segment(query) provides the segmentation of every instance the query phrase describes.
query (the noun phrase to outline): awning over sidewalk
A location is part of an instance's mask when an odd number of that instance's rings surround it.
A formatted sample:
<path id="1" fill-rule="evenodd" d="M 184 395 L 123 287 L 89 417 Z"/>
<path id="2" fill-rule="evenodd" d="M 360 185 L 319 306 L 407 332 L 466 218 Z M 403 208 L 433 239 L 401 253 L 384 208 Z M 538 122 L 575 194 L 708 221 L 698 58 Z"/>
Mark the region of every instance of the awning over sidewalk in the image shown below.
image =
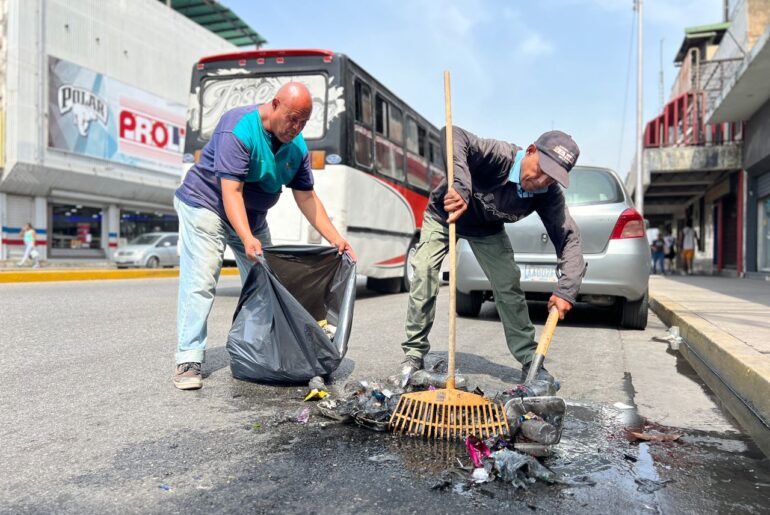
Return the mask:
<path id="1" fill-rule="evenodd" d="M 257 49 L 268 42 L 232 11 L 215 0 L 159 0 L 196 23 L 233 44 L 241 47 L 255 45 Z"/>

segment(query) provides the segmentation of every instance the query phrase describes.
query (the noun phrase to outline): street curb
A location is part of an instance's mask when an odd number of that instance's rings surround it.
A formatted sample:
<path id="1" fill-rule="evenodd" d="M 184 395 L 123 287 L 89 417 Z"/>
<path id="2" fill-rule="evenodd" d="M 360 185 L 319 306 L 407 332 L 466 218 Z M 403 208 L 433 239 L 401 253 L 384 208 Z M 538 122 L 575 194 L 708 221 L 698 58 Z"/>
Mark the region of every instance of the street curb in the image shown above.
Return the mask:
<path id="1" fill-rule="evenodd" d="M 664 295 L 650 292 L 649 306 L 667 326 L 679 326 L 680 334 L 685 341 L 679 348 L 680 352 L 719 399 L 726 409 L 751 436 L 764 453 L 770 457 L 770 357 L 763 354 L 676 302 Z"/>
<path id="2" fill-rule="evenodd" d="M 0 283 L 12 283 L 68 281 L 111 280 L 161 278 L 178 277 L 179 269 L 128 269 L 124 270 L 108 269 L 80 269 L 68 270 L 62 269 L 60 270 L 28 270 L 0 271 Z M 238 268 L 222 268 L 221 274 L 226 276 L 239 275 Z"/>

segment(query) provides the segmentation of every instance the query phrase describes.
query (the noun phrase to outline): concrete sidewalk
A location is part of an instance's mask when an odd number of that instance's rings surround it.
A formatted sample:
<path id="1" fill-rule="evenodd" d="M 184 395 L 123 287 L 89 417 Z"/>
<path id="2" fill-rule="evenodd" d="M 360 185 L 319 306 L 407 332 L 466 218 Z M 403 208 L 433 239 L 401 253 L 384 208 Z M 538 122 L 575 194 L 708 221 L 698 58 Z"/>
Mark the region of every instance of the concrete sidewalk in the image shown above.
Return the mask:
<path id="1" fill-rule="evenodd" d="M 666 325 L 678 325 L 685 342 L 679 350 L 745 430 L 749 432 L 766 455 L 770 456 L 770 282 L 762 280 L 704 276 L 653 276 L 650 280 L 650 307 Z"/>

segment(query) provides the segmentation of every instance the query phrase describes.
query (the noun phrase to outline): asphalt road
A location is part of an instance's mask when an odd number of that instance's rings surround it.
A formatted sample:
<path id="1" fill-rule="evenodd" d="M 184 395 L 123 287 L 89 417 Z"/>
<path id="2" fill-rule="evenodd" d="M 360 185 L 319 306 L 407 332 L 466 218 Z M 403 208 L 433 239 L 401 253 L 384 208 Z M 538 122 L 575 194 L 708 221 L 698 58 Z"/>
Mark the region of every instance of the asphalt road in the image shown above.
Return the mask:
<path id="1" fill-rule="evenodd" d="M 766 512 L 770 485 L 770 464 L 725 415 L 686 363 L 664 344 L 650 340 L 666 331 L 653 315 L 647 331 L 618 331 L 603 311 L 578 309 L 557 329 L 547 366 L 562 382 L 561 394 L 569 403 L 564 435 L 558 451 L 544 462 L 566 478 L 588 476 L 596 486 L 533 485 L 526 491 L 499 482 L 463 489 L 456 459 L 469 463 L 463 448 L 450 444 L 435 444 L 336 424 L 314 413 L 306 426 L 291 421 L 302 408 L 305 388 L 265 386 L 237 381 L 230 376 L 225 340 L 239 292 L 238 279 L 228 276 L 222 280 L 209 324 L 210 350 L 204 367 L 205 387 L 198 392 L 180 392 L 172 384 L 177 280 L 167 279 L 0 285 L 0 337 L 2 349 L 0 511 L 9 513 L 244 512 L 327 513 L 470 513 L 566 510 L 575 513 Z M 334 376 L 336 384 L 390 376 L 400 363 L 406 295 L 378 295 L 359 287 L 349 354 Z M 487 302 L 479 319 L 458 319 L 458 367 L 471 383 L 499 390 L 519 379 L 518 367 L 507 352 L 495 307 Z M 623 427 L 639 425 L 642 418 L 661 430 L 682 434 L 678 443 L 629 443 Z M 434 334 L 434 358 L 446 354 L 447 288 L 442 289 Z M 531 304 L 534 322 L 542 326 L 546 306 Z M 437 489 L 448 476 L 455 486 Z"/>

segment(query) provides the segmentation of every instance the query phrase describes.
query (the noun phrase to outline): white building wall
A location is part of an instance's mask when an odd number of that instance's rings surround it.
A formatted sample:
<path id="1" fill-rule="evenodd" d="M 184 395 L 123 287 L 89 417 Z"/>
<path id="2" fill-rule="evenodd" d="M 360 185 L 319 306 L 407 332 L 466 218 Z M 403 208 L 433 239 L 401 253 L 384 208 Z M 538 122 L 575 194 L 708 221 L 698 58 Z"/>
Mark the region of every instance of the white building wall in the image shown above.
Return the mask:
<path id="1" fill-rule="evenodd" d="M 102 243 L 105 251 L 109 251 L 108 242 L 117 240 L 121 201 L 129 205 L 146 203 L 172 212 L 172 195 L 182 174 L 151 170 L 60 151 L 48 149 L 48 57 L 53 56 L 92 70 L 183 106 L 188 104 L 191 70 L 201 56 L 233 51 L 236 47 L 156 0 L 0 0 L 0 24 L 4 29 L 0 38 L 0 64 L 5 63 L 0 72 L 0 88 L 5 119 L 5 162 L 0 164 L 0 193 L 6 196 L 0 204 L 0 220 L 4 229 L 1 234 L 4 239 L 13 239 L 12 231 L 28 220 L 39 229 L 47 230 L 48 205 L 53 198 L 84 192 L 84 198 L 103 199 Z M 0 244 L 0 259 L 6 259 L 22 249 Z"/>

